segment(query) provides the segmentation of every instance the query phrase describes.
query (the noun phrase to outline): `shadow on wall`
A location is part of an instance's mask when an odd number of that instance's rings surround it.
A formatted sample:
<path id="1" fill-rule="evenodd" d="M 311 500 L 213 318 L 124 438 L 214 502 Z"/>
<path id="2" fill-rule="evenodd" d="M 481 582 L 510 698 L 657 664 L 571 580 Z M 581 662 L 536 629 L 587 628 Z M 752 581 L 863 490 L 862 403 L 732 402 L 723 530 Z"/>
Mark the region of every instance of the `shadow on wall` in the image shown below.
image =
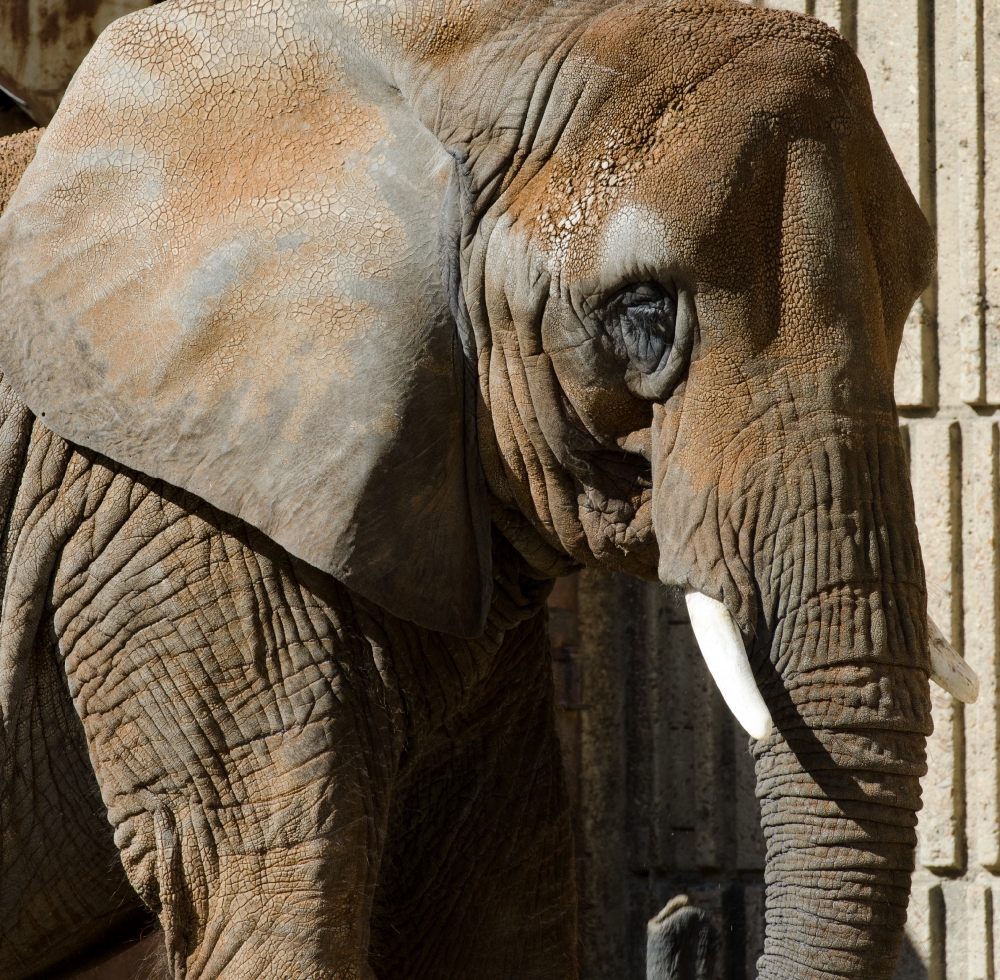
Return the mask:
<path id="1" fill-rule="evenodd" d="M 908 937 L 905 936 L 894 980 L 931 980 L 931 973 Z"/>
<path id="2" fill-rule="evenodd" d="M 647 924 L 671 899 L 683 894 L 710 918 L 721 940 L 713 980 L 754 980 L 763 945 L 764 847 L 747 736 L 738 730 L 708 674 L 693 637 L 682 597 L 665 593 L 664 587 L 625 576 L 587 570 L 557 583 L 550 600 L 557 720 L 574 819 L 581 928 L 581 975 L 584 980 L 645 980 Z"/>
<path id="3" fill-rule="evenodd" d="M 14 101 L 0 91 L 0 137 L 24 131 L 37 125 L 20 108 Z"/>
<path id="4" fill-rule="evenodd" d="M 50 980 L 170 980 L 162 933 L 158 928 L 137 942 L 128 946 L 110 957 L 91 964 L 79 970 L 55 974 Z"/>

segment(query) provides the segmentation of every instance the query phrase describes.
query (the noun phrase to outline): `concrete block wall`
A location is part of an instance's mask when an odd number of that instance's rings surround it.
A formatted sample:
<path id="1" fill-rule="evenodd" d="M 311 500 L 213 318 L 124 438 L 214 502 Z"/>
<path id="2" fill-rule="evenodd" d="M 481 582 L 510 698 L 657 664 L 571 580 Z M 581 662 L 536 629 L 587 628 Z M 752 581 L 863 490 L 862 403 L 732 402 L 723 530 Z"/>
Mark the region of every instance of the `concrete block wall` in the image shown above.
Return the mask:
<path id="1" fill-rule="evenodd" d="M 999 970 L 993 895 L 1000 904 L 1000 721 L 998 717 L 998 645 L 1000 641 L 1000 13 L 1000 0 L 787 0 L 759 5 L 784 7 L 824 19 L 851 40 L 868 72 L 875 109 L 899 164 L 939 238 L 938 276 L 910 314 L 897 367 L 896 392 L 908 452 L 933 619 L 980 675 L 981 700 L 966 708 L 933 687 L 934 720 L 919 828 L 918 862 L 898 980 L 995 980 Z M 714 915 L 724 941 L 719 975 L 727 980 L 753 980 L 763 935 L 763 848 L 746 739 L 730 718 L 700 660 L 682 603 L 654 585 L 588 571 L 560 583 L 552 599 L 559 715 L 576 823 L 583 918 L 582 953 L 585 977 L 644 979 L 644 921 L 681 891 Z"/>
<path id="2" fill-rule="evenodd" d="M 733 721 L 705 667 L 694 640 L 681 596 L 668 596 L 661 586 L 588 570 L 559 583 L 550 603 L 559 726 L 575 818 L 585 977 L 644 979 L 645 922 L 674 896 L 683 893 L 712 914 L 724 940 L 719 976 L 735 980 L 756 977 L 755 964 L 763 945 L 763 844 L 747 737 Z"/>

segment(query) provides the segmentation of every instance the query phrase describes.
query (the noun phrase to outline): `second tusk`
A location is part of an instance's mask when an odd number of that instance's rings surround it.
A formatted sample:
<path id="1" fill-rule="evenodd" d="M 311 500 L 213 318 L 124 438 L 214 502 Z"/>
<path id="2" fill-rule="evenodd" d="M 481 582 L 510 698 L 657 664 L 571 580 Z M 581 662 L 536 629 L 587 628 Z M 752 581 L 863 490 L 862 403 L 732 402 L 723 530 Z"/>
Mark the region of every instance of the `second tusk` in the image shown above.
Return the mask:
<path id="1" fill-rule="evenodd" d="M 757 687 L 746 653 L 741 632 L 724 604 L 702 593 L 692 592 L 685 597 L 692 627 L 702 655 L 727 705 L 743 728 L 755 739 L 766 738 L 774 728 L 770 713 Z M 928 617 L 928 636 L 931 665 L 931 680 L 961 702 L 968 704 L 977 701 L 979 690 L 978 677 L 944 637 L 934 622 Z"/>
<path id="2" fill-rule="evenodd" d="M 967 704 L 975 703 L 979 693 L 979 682 L 976 673 L 959 655 L 945 638 L 934 622 L 928 617 L 927 621 L 929 650 L 931 663 L 931 672 L 930 679 L 958 700 Z"/>

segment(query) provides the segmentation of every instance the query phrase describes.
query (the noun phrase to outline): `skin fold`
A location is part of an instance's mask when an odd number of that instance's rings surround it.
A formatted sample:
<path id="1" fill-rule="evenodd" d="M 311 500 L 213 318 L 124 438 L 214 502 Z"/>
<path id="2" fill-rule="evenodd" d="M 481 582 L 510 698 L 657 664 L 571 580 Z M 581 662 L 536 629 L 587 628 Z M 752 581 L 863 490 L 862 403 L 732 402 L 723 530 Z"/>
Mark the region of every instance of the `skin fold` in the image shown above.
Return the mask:
<path id="1" fill-rule="evenodd" d="M 840 36 L 814 20 L 724 0 L 661 3 L 395 4 L 169 1 L 114 23 L 87 57 L 0 221 L 0 349 L 6 550 L 0 635 L 2 886 L 18 916 L 0 918 L 0 965 L 18 979 L 37 975 L 153 909 L 163 929 L 169 973 L 194 978 L 575 977 L 571 837 L 555 735 L 543 604 L 552 576 L 582 564 L 620 570 L 723 601 L 738 625 L 776 730 L 753 745 L 767 852 L 764 980 L 891 977 L 902 940 L 930 715 L 924 578 L 891 384 L 905 317 L 933 270 L 933 239 L 874 118 L 865 72 Z M 51 868 L 71 852 L 78 870 L 58 895 L 18 854 Z M 41 797 L 64 801 L 61 837 L 43 849 Z"/>

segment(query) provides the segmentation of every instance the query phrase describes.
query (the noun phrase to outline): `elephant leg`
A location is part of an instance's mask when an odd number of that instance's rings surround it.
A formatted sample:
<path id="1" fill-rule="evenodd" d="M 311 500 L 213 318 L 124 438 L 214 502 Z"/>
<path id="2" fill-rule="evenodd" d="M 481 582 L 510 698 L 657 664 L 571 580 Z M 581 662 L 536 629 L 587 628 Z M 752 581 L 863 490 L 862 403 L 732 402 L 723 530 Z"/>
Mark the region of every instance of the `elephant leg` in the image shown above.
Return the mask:
<path id="1" fill-rule="evenodd" d="M 368 923 L 386 818 L 389 780 L 401 747 L 402 715 L 393 673 L 354 627 L 351 595 L 333 580 L 295 562 L 264 538 L 186 494 L 142 480 L 93 454 L 74 451 L 54 479 L 53 507 L 74 529 L 60 550 L 51 585 L 52 624 L 126 874 L 136 891 L 160 916 L 171 974 L 179 979 L 346 980 L 367 974 Z"/>
<path id="2" fill-rule="evenodd" d="M 495 667 L 471 694 L 461 713 L 428 738 L 424 749 L 401 770 L 394 791 L 384 860 L 375 899 L 371 944 L 373 972 L 383 980 L 436 980 L 447 977 L 475 977 L 479 980 L 573 978 L 577 975 L 572 831 L 560 751 L 554 727 L 554 694 L 545 610 L 508 632 L 494 658 Z"/>
<path id="3" fill-rule="evenodd" d="M 85 737 L 48 637 L 39 637 L 31 654 L 32 669 L 21 690 L 18 723 L 7 745 L 15 776 L 6 785 L 0 805 L 0 831 L 4 837 L 0 870 L 0 976 L 7 980 L 27 980 L 77 963 L 94 961 L 149 929 L 155 920 L 126 879 L 90 762 Z"/>
<path id="4" fill-rule="evenodd" d="M 63 536 L 72 529 L 55 527 L 42 487 L 45 466 L 62 467 L 68 452 L 64 443 L 54 447 L 42 429 L 32 440 L 33 418 L 0 376 L 0 535 L 7 545 L 0 562 L 0 591 L 3 613 L 0 623 L 0 978 L 16 980 L 44 975 L 97 956 L 138 935 L 152 918 L 125 878 L 90 763 L 84 732 L 72 705 L 45 605 L 52 570 Z"/>

